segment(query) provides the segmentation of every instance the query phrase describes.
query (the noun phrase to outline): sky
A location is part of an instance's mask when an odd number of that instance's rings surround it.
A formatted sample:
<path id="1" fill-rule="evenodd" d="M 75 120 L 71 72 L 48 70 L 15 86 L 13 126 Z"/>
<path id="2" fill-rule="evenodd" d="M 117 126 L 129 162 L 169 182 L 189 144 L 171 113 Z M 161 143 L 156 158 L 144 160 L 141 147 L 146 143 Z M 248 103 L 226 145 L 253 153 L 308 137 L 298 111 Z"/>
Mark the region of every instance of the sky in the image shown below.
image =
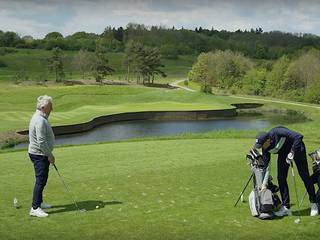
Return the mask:
<path id="1" fill-rule="evenodd" d="M 0 0 L 0 30 L 17 32 L 21 37 L 29 35 L 36 39 L 43 39 L 49 32 L 59 32 L 65 37 L 81 31 L 99 34 L 103 33 L 104 29 L 109 26 L 117 28 L 121 27 L 126 28 L 128 23 L 134 23 L 143 24 L 147 27 L 154 26 L 161 26 L 178 29 L 184 28 L 193 30 L 200 27 L 204 29 L 226 30 L 232 32 L 239 30 L 248 30 L 262 28 L 264 32 L 277 31 L 293 33 L 308 33 L 320 36 L 320 0 Z"/>

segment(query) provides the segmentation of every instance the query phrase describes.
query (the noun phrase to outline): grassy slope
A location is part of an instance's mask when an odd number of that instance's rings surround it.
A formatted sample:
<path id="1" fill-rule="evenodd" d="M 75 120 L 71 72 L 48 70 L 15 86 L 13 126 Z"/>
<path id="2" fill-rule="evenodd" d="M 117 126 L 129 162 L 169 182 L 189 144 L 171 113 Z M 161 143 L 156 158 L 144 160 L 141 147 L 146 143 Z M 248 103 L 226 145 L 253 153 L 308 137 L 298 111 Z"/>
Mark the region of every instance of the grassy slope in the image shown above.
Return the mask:
<path id="1" fill-rule="evenodd" d="M 8 67 L 0 67 L 0 82 L 6 81 L 7 82 L 11 80 L 12 76 L 15 72 L 19 72 L 23 69 L 30 80 L 33 80 L 41 74 L 50 80 L 55 80 L 55 74 L 47 72 L 46 62 L 45 58 L 51 55 L 51 51 L 35 49 L 19 49 L 17 53 L 13 54 L 7 54 L 0 57 L 1 60 L 8 64 Z M 180 79 L 181 76 L 186 76 L 188 72 L 195 60 L 197 56 L 180 56 L 179 59 L 173 60 L 164 59 L 161 61 L 165 67 L 162 69 L 168 76 L 168 78 L 163 78 L 159 76 L 156 76 L 156 83 L 167 83 L 169 78 L 170 80 L 175 79 Z M 122 68 L 122 61 L 123 53 L 107 53 L 107 58 L 111 67 L 116 71 L 112 76 L 107 76 L 106 79 L 114 79 L 118 80 L 124 79 L 125 74 Z M 73 56 L 77 51 L 64 51 L 64 72 L 66 76 L 66 79 L 81 79 L 82 77 L 81 73 L 72 67 Z M 93 79 L 92 71 L 90 69 L 91 66 L 88 66 L 85 72 L 85 78 L 89 78 Z M 89 58 L 93 59 L 94 55 L 93 51 L 88 53 Z M 135 81 L 134 73 L 130 73 L 130 79 Z"/>
<path id="2" fill-rule="evenodd" d="M 54 109 L 50 117 L 51 125 L 59 125 L 85 122 L 102 115 L 113 114 L 122 112 L 145 111 L 182 110 L 200 110 L 230 108 L 232 107 L 224 103 L 220 96 L 209 96 L 204 94 L 194 93 L 178 90 L 167 91 L 163 89 L 140 87 L 116 86 L 71 86 L 69 87 L 32 87 L 28 88 L 12 87 L 6 87 L 0 90 L 0 132 L 8 131 L 27 128 L 31 117 L 35 109 L 35 101 L 38 96 L 46 94 L 52 96 L 54 101 L 53 107 Z"/>

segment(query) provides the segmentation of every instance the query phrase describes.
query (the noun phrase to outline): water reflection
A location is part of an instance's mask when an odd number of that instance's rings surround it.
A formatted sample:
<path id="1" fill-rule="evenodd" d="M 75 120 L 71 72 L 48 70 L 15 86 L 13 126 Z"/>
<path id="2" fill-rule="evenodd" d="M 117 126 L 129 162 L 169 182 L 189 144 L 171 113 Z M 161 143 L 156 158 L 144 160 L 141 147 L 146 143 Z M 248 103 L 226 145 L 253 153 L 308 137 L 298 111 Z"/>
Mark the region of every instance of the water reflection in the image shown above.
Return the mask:
<path id="1" fill-rule="evenodd" d="M 210 120 L 180 121 L 154 121 L 150 120 L 122 122 L 118 123 L 104 125 L 95 128 L 88 132 L 78 134 L 74 134 L 62 136 L 57 136 L 55 144 L 60 145 L 85 143 L 102 142 L 136 138 L 156 137 L 186 133 L 204 133 L 219 130 L 223 130 L 231 128 L 236 129 L 261 129 L 273 125 L 283 125 L 306 121 L 302 119 L 293 118 L 287 115 L 272 113 L 245 113 L 234 118 Z M 16 148 L 22 148 L 27 147 L 27 143 L 17 144 Z"/>

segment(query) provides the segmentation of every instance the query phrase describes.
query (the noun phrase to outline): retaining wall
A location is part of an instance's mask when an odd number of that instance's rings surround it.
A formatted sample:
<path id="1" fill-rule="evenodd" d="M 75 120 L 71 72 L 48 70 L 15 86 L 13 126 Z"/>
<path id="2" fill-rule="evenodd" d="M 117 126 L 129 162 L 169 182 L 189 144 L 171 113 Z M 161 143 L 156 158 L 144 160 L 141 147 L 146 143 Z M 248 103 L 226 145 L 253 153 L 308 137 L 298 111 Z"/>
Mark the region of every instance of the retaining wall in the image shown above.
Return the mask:
<path id="1" fill-rule="evenodd" d="M 116 114 L 104 116 L 97 117 L 90 121 L 85 123 L 69 125 L 57 126 L 53 126 L 52 128 L 55 135 L 63 135 L 67 134 L 78 133 L 88 131 L 97 126 L 105 124 L 124 121 L 137 120 L 160 119 L 187 119 L 192 120 L 199 119 L 214 118 L 235 117 L 237 114 L 236 108 L 231 109 L 213 110 L 191 111 L 157 111 L 137 112 Z M 27 135 L 29 130 L 22 130 L 16 133 L 21 134 Z"/>

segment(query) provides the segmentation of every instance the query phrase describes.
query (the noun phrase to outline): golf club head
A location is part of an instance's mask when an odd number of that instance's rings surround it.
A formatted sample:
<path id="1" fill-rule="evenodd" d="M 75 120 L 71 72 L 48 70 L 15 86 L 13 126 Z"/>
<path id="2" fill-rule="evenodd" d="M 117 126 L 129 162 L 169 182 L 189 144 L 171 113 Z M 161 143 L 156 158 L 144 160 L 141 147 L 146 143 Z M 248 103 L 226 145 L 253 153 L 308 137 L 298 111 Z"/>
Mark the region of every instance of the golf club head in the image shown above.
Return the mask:
<path id="1" fill-rule="evenodd" d="M 78 211 L 82 213 L 87 211 L 86 210 L 85 207 L 84 209 L 79 209 Z"/>
<path id="2" fill-rule="evenodd" d="M 294 220 L 295 223 L 299 223 L 300 221 L 300 219 L 298 219 Z"/>
<path id="3" fill-rule="evenodd" d="M 14 206 L 17 210 L 18 206 L 18 204 L 17 206 L 18 202 L 17 198 L 14 198 Z"/>

